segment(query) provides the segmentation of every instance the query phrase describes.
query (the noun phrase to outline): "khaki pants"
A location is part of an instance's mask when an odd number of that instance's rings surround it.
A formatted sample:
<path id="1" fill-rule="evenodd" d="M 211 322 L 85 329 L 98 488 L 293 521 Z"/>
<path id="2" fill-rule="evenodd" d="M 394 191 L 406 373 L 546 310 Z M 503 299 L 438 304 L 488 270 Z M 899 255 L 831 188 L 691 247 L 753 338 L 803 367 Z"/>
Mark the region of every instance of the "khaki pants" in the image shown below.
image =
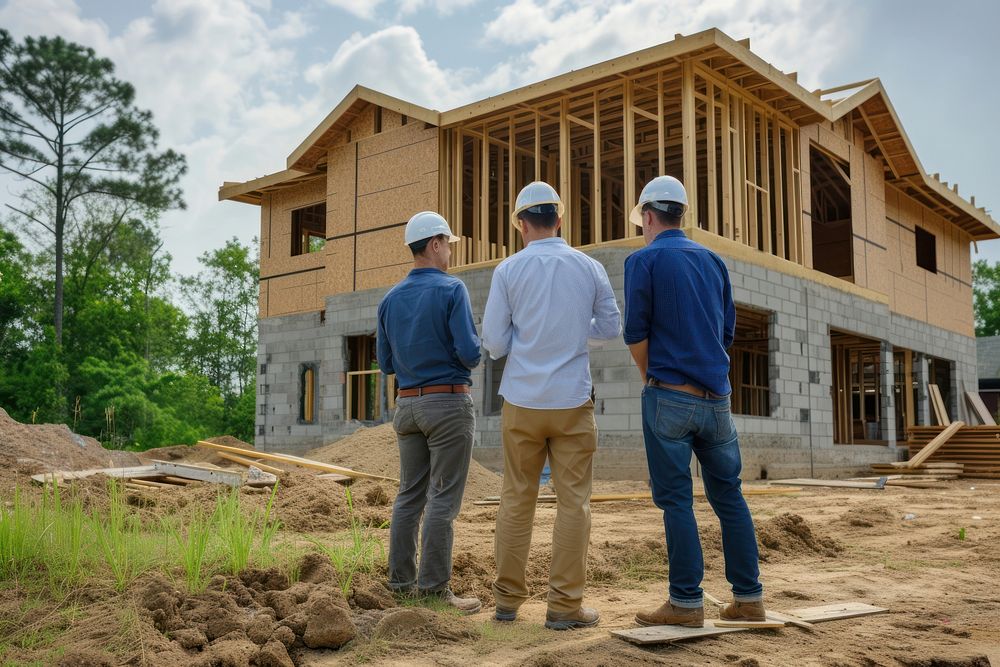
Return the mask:
<path id="1" fill-rule="evenodd" d="M 548 456 L 557 497 L 557 514 L 553 532 L 548 601 L 549 611 L 557 613 L 573 612 L 581 607 L 586 577 L 586 559 L 591 525 L 590 508 L 593 457 L 597 447 L 597 431 L 593 413 L 593 401 L 576 408 L 553 410 L 529 409 L 505 403 L 502 414 L 502 439 L 504 454 L 504 467 L 501 501 L 497 517 L 495 554 L 498 575 L 492 586 L 497 606 L 509 610 L 516 610 L 530 597 L 525 577 L 541 471 Z"/>

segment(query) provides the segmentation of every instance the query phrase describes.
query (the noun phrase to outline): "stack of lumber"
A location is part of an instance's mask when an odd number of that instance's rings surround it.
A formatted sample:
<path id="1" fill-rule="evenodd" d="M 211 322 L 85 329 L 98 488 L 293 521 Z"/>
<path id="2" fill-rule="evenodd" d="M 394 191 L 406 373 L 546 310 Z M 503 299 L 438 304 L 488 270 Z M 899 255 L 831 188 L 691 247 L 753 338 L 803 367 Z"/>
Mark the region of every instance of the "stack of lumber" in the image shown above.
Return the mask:
<path id="1" fill-rule="evenodd" d="M 925 466 L 949 462 L 962 465 L 962 470 L 958 473 L 963 477 L 1000 479 L 1000 426 L 967 426 L 963 425 L 942 442 L 936 445 L 922 463 Z M 909 447 L 912 455 L 911 462 L 921 456 L 946 429 L 952 427 L 960 422 L 954 422 L 950 427 L 931 426 L 909 427 Z M 894 472 L 899 473 L 901 469 L 897 468 Z"/>
<path id="2" fill-rule="evenodd" d="M 933 478 L 937 480 L 956 479 L 963 473 L 964 467 L 963 463 L 947 462 L 939 462 L 933 461 L 911 467 L 902 464 L 894 463 L 871 464 L 872 471 L 883 475 L 900 476 L 905 476 L 910 479 L 928 479 Z"/>

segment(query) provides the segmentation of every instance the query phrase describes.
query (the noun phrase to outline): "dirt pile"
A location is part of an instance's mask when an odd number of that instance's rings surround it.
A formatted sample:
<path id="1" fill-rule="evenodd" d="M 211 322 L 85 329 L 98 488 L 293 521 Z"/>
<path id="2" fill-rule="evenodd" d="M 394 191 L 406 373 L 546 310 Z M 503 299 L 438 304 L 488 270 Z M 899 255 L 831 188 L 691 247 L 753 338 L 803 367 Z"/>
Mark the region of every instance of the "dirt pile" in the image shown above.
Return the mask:
<path id="1" fill-rule="evenodd" d="M 256 665 L 295 666 L 307 648 L 339 649 L 358 636 L 362 625 L 373 635 L 397 638 L 403 628 L 408 635 L 402 642 L 424 643 L 470 636 L 469 626 L 456 627 L 450 618 L 436 619 L 434 614 L 421 609 L 409 623 L 393 619 L 396 603 L 382 584 L 367 578 L 355 579 L 346 597 L 341 590 L 329 560 L 315 553 L 305 556 L 298 566 L 303 578 L 293 584 L 279 569 L 250 569 L 238 577 L 215 576 L 203 593 L 189 594 L 161 574 L 148 575 L 131 589 L 135 617 L 129 628 L 138 644 L 133 650 L 143 652 L 143 664 L 156 665 L 192 664 L 245 666 Z M 110 657 L 103 649 L 102 642 L 112 642 L 114 633 L 121 633 L 120 618 L 111 613 L 108 622 L 88 622 L 88 636 L 79 636 L 67 645 L 63 664 L 113 664 L 93 660 Z M 128 655 L 130 647 L 118 647 L 120 657 L 138 659 L 140 655 Z"/>
<path id="2" fill-rule="evenodd" d="M 158 460 L 171 462 L 176 461 L 191 463 L 207 462 L 222 466 L 230 466 L 234 464 L 218 456 L 217 452 L 206 448 L 186 445 L 175 445 L 146 450 L 138 454 L 143 461 Z M 254 446 L 239 439 L 228 435 L 204 439 L 208 442 L 249 450 L 247 456 L 252 457 Z"/>
<path id="3" fill-rule="evenodd" d="M 64 424 L 23 424 L 15 420 L 0 407 L 0 482 L 13 484 L 21 476 L 61 470 L 79 470 L 83 469 L 138 465 L 139 459 L 132 453 L 105 449 L 96 439 L 75 434 Z"/>
<path id="4" fill-rule="evenodd" d="M 793 513 L 785 513 L 757 524 L 757 536 L 760 549 L 760 560 L 765 561 L 774 561 L 784 557 L 817 554 L 829 557 L 836 557 L 844 550 L 842 544 L 835 539 L 821 534 L 816 530 L 801 516 Z"/>
<path id="5" fill-rule="evenodd" d="M 852 507 L 841 516 L 841 521 L 851 526 L 865 528 L 869 528 L 888 523 L 896 520 L 896 514 L 886 506 L 877 503 L 867 502 Z"/>
<path id="6" fill-rule="evenodd" d="M 395 478 L 399 477 L 399 455 L 396 436 L 391 424 L 384 424 L 374 427 L 360 429 L 353 434 L 335 442 L 308 452 L 305 457 L 370 473 Z M 471 502 L 485 497 L 500 494 L 501 477 L 487 469 L 474 460 L 471 463 L 464 498 L 464 509 L 472 509 Z M 386 503 L 390 503 L 395 496 L 397 490 L 392 483 L 382 483 L 387 493 Z"/>

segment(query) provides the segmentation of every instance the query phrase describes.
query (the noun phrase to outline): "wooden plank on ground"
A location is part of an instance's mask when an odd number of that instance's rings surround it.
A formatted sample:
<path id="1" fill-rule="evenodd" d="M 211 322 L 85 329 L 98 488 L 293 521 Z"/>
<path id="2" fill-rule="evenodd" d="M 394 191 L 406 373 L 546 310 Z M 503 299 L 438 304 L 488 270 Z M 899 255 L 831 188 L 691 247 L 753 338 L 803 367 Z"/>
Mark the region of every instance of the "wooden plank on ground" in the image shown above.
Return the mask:
<path id="1" fill-rule="evenodd" d="M 757 629 L 773 629 L 786 627 L 786 622 L 774 620 L 758 621 L 733 621 L 720 619 L 712 621 L 715 628 L 734 628 Z"/>
<path id="2" fill-rule="evenodd" d="M 216 452 L 220 458 L 243 465 L 247 467 L 251 466 L 256 467 L 262 471 L 270 473 L 279 476 L 287 471 L 238 455 L 225 452 Z"/>
<path id="3" fill-rule="evenodd" d="M 766 618 L 774 621 L 778 621 L 812 631 L 815 627 L 810 623 L 806 622 L 794 616 L 769 610 L 765 611 Z M 706 600 L 717 607 L 721 608 L 725 607 L 725 603 L 708 592 L 703 590 L 703 595 Z"/>
<path id="4" fill-rule="evenodd" d="M 746 632 L 746 628 L 735 628 L 717 627 L 713 621 L 706 619 L 704 628 L 687 628 L 679 626 L 653 626 L 611 631 L 611 634 L 632 643 L 641 645 L 670 643 L 698 638 L 715 636 L 732 632 Z M 809 623 L 818 623 L 884 613 L 889 610 L 860 603 L 838 603 L 828 605 L 790 610 L 787 613 Z"/>
<path id="5" fill-rule="evenodd" d="M 993 416 L 987 408 L 978 392 L 965 391 L 965 396 L 967 403 L 972 411 L 983 425 L 990 426 L 997 426 L 996 422 Z"/>
<path id="6" fill-rule="evenodd" d="M 876 480 L 872 481 L 836 480 L 832 480 L 801 478 L 782 480 L 771 480 L 769 483 L 779 485 L 808 486 L 863 489 L 872 489 L 879 490 L 883 489 L 886 483 L 886 477 L 880 477 Z"/>
<path id="7" fill-rule="evenodd" d="M 186 464 L 153 460 L 153 468 L 163 475 L 168 475 L 201 481 L 224 484 L 233 487 L 243 486 L 243 476 L 238 473 Z"/>
<path id="8" fill-rule="evenodd" d="M 965 424 L 960 421 L 955 421 L 948 426 L 908 461 L 906 467 L 913 468 L 920 465 L 951 438 Z"/>
<path id="9" fill-rule="evenodd" d="M 649 492 L 632 494 L 593 494 L 590 499 L 591 503 L 626 501 L 633 500 L 651 500 L 653 495 Z M 801 488 L 792 487 L 786 488 L 780 488 L 765 486 L 751 486 L 742 488 L 742 494 L 746 496 L 767 495 L 785 495 L 800 492 Z M 498 505 L 500 501 L 500 496 L 489 496 L 474 502 L 474 505 Z M 543 495 L 537 497 L 537 503 L 556 503 L 557 495 Z M 700 498 L 706 494 L 702 488 L 694 487 L 693 495 Z"/>
<path id="10" fill-rule="evenodd" d="M 61 471 L 37 474 L 30 477 L 34 482 L 42 484 L 53 482 L 57 483 L 64 481 L 85 478 L 100 474 L 116 478 L 125 479 L 151 477 L 157 477 L 163 474 L 150 465 L 148 466 L 136 466 L 116 468 L 89 469 L 74 471 Z"/>
<path id="11" fill-rule="evenodd" d="M 341 474 L 354 478 L 373 479 L 398 483 L 399 479 L 366 473 L 305 458 L 292 455 L 254 451 L 253 455 L 258 458 L 274 461 L 289 463 L 312 469 Z M 240 455 L 244 455 L 248 453 L 247 449 L 232 447 L 198 440 L 197 446 Z"/>
<path id="12" fill-rule="evenodd" d="M 334 473 L 322 473 L 315 476 L 319 479 L 325 479 L 348 486 L 354 483 L 354 479 L 345 475 Z"/>

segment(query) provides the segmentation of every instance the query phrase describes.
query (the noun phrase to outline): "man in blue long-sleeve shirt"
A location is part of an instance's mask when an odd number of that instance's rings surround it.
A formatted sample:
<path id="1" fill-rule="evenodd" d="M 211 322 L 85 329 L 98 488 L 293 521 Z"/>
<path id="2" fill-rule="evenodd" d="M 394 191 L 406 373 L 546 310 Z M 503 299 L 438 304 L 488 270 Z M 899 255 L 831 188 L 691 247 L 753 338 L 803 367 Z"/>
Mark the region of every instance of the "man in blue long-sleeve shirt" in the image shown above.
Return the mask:
<path id="1" fill-rule="evenodd" d="M 400 453 L 400 488 L 394 504 L 390 528 L 389 585 L 395 590 L 436 596 L 465 613 L 475 613 L 482 607 L 478 598 L 458 598 L 451 590 L 453 522 L 459 511 L 470 465 L 475 425 L 473 404 L 470 393 L 471 370 L 480 363 L 480 342 L 475 330 L 468 292 L 463 282 L 447 274 L 451 242 L 457 241 L 443 217 L 430 211 L 412 216 L 403 235 L 414 256 L 414 269 L 385 295 L 378 307 L 377 353 L 380 369 L 386 374 L 396 373 L 399 390 L 394 421 Z M 417 565 L 417 536 L 423 514 L 419 569 Z"/>
<path id="2" fill-rule="evenodd" d="M 642 625 L 676 624 L 691 627 L 703 627 L 703 556 L 693 511 L 690 466 L 692 451 L 699 462 L 708 500 L 720 520 L 727 577 L 735 599 L 720 612 L 722 619 L 765 621 L 758 567 L 758 551 L 752 518 L 741 492 L 739 439 L 730 413 L 729 348 L 734 339 L 735 309 L 727 267 L 712 251 L 686 238 L 679 227 L 688 203 L 683 185 L 673 177 L 661 175 L 646 185 L 629 219 L 641 227 L 647 246 L 627 257 L 625 264 L 625 315 L 624 338 L 646 384 L 642 397 L 643 430 L 654 503 L 663 510 L 669 565 L 669 598 L 658 608 L 640 611 L 635 620 Z"/>

